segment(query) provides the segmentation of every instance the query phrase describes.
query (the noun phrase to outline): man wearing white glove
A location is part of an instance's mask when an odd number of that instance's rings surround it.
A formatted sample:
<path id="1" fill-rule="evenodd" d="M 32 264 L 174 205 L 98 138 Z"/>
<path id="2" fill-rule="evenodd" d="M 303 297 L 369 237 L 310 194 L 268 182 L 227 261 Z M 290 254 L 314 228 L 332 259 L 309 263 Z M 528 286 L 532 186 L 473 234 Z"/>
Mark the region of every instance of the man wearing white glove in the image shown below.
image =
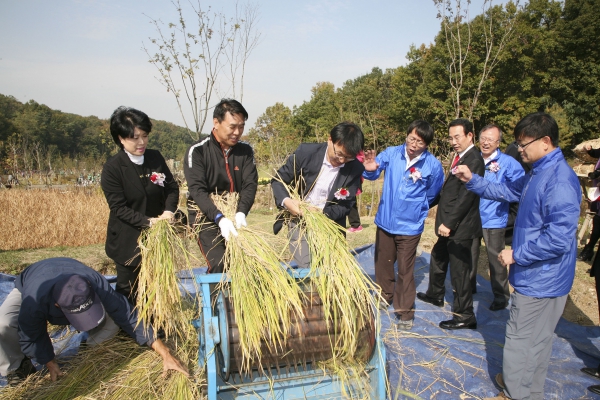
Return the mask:
<path id="1" fill-rule="evenodd" d="M 242 212 L 237 212 L 235 216 L 236 226 L 238 229 L 242 227 L 247 227 L 246 217 L 244 213 Z"/>
<path id="2" fill-rule="evenodd" d="M 258 185 L 258 175 L 255 164 L 253 151 L 249 144 L 238 141 L 243 133 L 248 114 L 240 103 L 231 99 L 224 99 L 214 108 L 213 119 L 214 126 L 210 136 L 189 148 L 185 157 L 184 170 L 189 190 L 188 206 L 189 214 L 189 222 L 192 226 L 200 225 L 198 244 L 207 261 L 210 273 L 223 273 L 223 257 L 226 247 L 226 242 L 238 234 L 237 229 L 247 226 L 246 216 L 253 205 Z M 223 216 L 210 197 L 214 193 L 222 194 L 230 192 L 239 192 L 239 200 L 234 221 Z M 196 210 L 200 210 L 203 218 L 196 218 Z"/>
<path id="3" fill-rule="evenodd" d="M 238 233 L 234 226 L 233 222 L 230 219 L 223 217 L 219 220 L 218 225 L 220 229 L 221 233 L 221 234 L 226 241 L 229 241 L 230 237 L 230 235 L 237 236 L 238 236 Z M 236 223 L 239 229 L 239 224 Z M 237 213 L 236 215 L 236 222 L 237 220 Z M 244 220 L 245 222 L 245 218 L 244 216 Z"/>

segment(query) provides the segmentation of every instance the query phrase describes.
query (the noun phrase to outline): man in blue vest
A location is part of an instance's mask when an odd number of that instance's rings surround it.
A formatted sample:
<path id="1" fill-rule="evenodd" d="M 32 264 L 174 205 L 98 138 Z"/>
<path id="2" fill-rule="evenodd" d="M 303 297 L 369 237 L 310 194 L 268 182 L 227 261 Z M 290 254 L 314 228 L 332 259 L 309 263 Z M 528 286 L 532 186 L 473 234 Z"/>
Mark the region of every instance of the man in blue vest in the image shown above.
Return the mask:
<path id="1" fill-rule="evenodd" d="M 532 171 L 514 182 L 506 183 L 494 183 L 476 174 L 472 174 L 467 166 L 459 166 L 454 172 L 455 176 L 465 182 L 467 189 L 486 199 L 509 202 L 520 202 L 515 224 L 512 248 L 501 251 L 498 257 L 501 264 L 509 268 L 509 280 L 514 289 L 511 298 L 510 318 L 506 326 L 502 373 L 496 375 L 496 381 L 503 390 L 495 399 L 544 399 L 543 389 L 552 348 L 553 332 L 561 316 L 574 279 L 577 250 L 576 234 L 582 195 L 578 178 L 566 161 L 558 145 L 559 136 L 557 123 L 549 114 L 538 112 L 524 117 L 513 129 L 523 161 L 532 165 Z"/>
<path id="2" fill-rule="evenodd" d="M 508 304 L 510 295 L 508 283 L 508 272 L 506 267 L 502 265 L 498 259 L 498 255 L 505 247 L 505 229 L 507 225 L 510 203 L 491 200 L 481 199 L 479 207 L 483 231 L 483 238 L 486 245 L 489 264 L 490 278 L 494 300 L 488 308 L 493 311 L 504 309 Z M 518 161 L 500 151 L 499 146 L 502 139 L 502 131 L 497 125 L 491 124 L 482 128 L 479 134 L 479 141 L 481 153 L 485 164 L 485 179 L 491 182 L 500 183 L 512 183 L 525 174 Z M 476 288 L 477 263 L 480 247 L 480 239 L 475 239 L 473 250 L 473 264 L 471 272 L 471 287 Z"/>
<path id="3" fill-rule="evenodd" d="M 375 269 L 376 281 L 382 289 L 382 295 L 387 304 L 393 304 L 398 329 L 410 330 L 413 324 L 416 290 L 414 278 L 414 269 L 417 246 L 424 228 L 424 222 L 432 205 L 440 192 L 445 177 L 440 161 L 426 150 L 435 135 L 433 129 L 427 121 L 415 120 L 408 128 L 405 144 L 388 148 L 378 155 L 372 150 L 365 152 L 364 177 L 370 180 L 378 179 L 381 173 L 385 173 L 382 196 L 374 222 L 377 226 L 375 249 Z M 394 271 L 394 262 L 398 263 L 398 272 L 397 277 Z"/>

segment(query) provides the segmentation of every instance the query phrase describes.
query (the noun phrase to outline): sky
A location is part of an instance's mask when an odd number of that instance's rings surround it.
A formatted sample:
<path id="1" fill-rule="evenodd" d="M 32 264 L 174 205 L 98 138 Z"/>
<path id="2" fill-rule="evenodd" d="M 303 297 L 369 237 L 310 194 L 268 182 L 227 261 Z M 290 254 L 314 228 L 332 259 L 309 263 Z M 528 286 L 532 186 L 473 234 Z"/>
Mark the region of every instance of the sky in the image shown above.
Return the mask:
<path id="1" fill-rule="evenodd" d="M 0 93 L 13 96 L 21 102 L 33 100 L 64 112 L 108 118 L 115 108 L 124 105 L 142 110 L 153 119 L 167 120 L 183 127 L 184 123 L 172 93 L 168 93 L 156 78 L 158 74 L 142 47 L 151 45 L 149 38 L 156 37 L 156 30 L 150 22 L 151 17 L 165 23 L 177 21 L 175 8 L 169 0 L 0 0 Z M 269 107 L 280 101 L 291 108 L 311 99 L 311 89 L 316 83 L 327 81 L 339 88 L 346 81 L 370 72 L 373 67 L 384 69 L 405 65 L 410 45 L 431 44 L 440 27 L 434 0 L 255 0 L 259 14 L 257 28 L 261 34 L 259 43 L 247 62 L 243 103 L 249 114 L 247 127 L 252 127 L 257 119 Z M 235 0 L 203 1 L 201 6 L 232 15 Z M 470 8 L 471 16 L 481 13 L 482 0 L 473 0 Z M 214 96 L 213 105 L 219 100 Z"/>

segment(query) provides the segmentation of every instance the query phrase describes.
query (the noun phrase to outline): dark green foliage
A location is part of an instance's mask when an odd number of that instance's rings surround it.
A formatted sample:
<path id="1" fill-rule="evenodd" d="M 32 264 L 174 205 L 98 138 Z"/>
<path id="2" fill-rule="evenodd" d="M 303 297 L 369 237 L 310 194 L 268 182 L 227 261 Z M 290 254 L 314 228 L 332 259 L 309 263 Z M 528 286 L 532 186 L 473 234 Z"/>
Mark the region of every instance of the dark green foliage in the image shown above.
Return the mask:
<path id="1" fill-rule="evenodd" d="M 100 119 L 94 116 L 85 117 L 51 109 L 32 100 L 23 104 L 13 97 L 0 94 L 0 173 L 13 173 L 17 170 L 47 170 L 56 167 L 56 163 L 68 159 L 77 164 L 76 159 L 86 160 L 88 170 L 101 165 L 104 160 L 117 151 L 117 147 L 110 136 L 108 120 Z M 153 121 L 153 128 L 149 142 L 149 147 L 160 151 L 168 159 L 181 159 L 189 145 L 193 142 L 186 129 L 164 121 Z M 70 168 L 70 165 L 61 162 L 61 168 Z"/>
<path id="2" fill-rule="evenodd" d="M 375 66 L 370 73 L 346 81 L 339 89 L 326 82 L 317 83 L 313 88 L 311 99 L 294 108 L 286 128 L 280 124 L 279 132 L 297 132 L 303 142 L 325 141 L 332 126 L 342 121 L 351 121 L 360 125 L 365 134 L 365 147 L 380 150 L 388 146 L 402 143 L 406 136 L 406 128 L 414 119 L 423 119 L 431 123 L 435 130 L 435 139 L 428 149 L 438 156 L 444 157 L 451 151 L 445 140 L 448 122 L 457 117 L 472 118 L 476 132 L 488 123 L 497 123 L 506 133 L 504 147 L 513 140 L 512 131 L 517 122 L 527 114 L 538 111 L 549 112 L 559 122 L 561 148 L 567 151 L 579 142 L 598 137 L 600 128 L 600 0 L 531 0 L 518 6 L 512 2 L 492 7 L 470 20 L 471 39 L 467 48 L 468 56 L 464 61 L 460 102 L 456 102 L 456 89 L 452 88 L 449 74 L 452 60 L 446 42 L 448 38 L 442 25 L 432 44 L 412 45 L 406 56 L 407 65 L 383 71 Z M 514 27 L 489 74 L 483 79 L 486 51 L 486 37 L 494 36 L 496 49 L 503 35 L 514 23 Z M 448 19 L 454 29 L 459 29 L 463 38 L 468 35 L 464 18 L 458 26 Z M 481 82 L 480 94 L 476 94 Z"/>

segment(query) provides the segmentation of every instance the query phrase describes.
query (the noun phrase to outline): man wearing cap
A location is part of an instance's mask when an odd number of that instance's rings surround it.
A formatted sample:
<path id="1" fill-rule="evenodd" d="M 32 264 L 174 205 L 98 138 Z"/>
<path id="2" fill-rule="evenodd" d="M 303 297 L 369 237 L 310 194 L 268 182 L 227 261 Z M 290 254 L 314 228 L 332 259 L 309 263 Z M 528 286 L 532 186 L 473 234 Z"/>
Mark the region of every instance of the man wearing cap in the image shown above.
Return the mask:
<path id="1" fill-rule="evenodd" d="M 15 280 L 15 288 L 9 294 L 0 308 L 0 374 L 7 376 L 8 384 L 14 386 L 29 375 L 36 372 L 30 360 L 35 359 L 38 363 L 47 367 L 53 381 L 57 380 L 61 373 L 47 329 L 47 322 L 56 325 L 72 325 L 77 331 L 88 331 L 87 344 L 92 346 L 114 337 L 121 328 L 141 345 L 149 345 L 162 356 L 165 371 L 172 369 L 188 374 L 187 369 L 172 355 L 162 341 L 155 337 L 151 327 L 146 334 L 142 325 L 137 326 L 137 313 L 124 296 L 114 291 L 107 280 L 97 272 L 76 260 L 68 258 L 52 258 L 34 263 L 24 270 Z"/>

